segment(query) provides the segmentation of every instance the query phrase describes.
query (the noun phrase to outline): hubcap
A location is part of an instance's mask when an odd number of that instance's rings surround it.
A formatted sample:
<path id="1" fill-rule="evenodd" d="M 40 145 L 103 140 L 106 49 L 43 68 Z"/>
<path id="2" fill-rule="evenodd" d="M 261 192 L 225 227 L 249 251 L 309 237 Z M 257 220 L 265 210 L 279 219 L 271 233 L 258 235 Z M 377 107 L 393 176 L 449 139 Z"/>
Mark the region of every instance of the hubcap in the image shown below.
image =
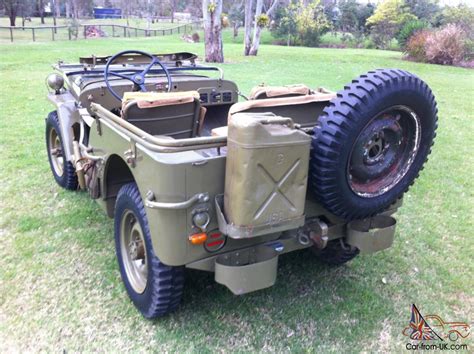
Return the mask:
<path id="1" fill-rule="evenodd" d="M 64 169 L 64 158 L 60 138 L 56 130 L 52 127 L 49 134 L 49 151 L 54 171 L 58 176 L 62 176 Z"/>
<path id="2" fill-rule="evenodd" d="M 361 132 L 352 148 L 347 169 L 347 175 L 350 187 L 354 193 L 362 197 L 373 197 L 381 195 L 393 188 L 407 173 L 418 152 L 421 133 L 419 118 L 414 111 L 405 106 L 393 106 L 374 117 Z"/>
<path id="3" fill-rule="evenodd" d="M 124 268 L 129 282 L 135 292 L 139 293 L 143 293 L 147 285 L 148 267 L 145 241 L 142 229 L 139 222 L 132 211 L 126 210 L 122 217 L 120 231 L 121 255 Z"/>

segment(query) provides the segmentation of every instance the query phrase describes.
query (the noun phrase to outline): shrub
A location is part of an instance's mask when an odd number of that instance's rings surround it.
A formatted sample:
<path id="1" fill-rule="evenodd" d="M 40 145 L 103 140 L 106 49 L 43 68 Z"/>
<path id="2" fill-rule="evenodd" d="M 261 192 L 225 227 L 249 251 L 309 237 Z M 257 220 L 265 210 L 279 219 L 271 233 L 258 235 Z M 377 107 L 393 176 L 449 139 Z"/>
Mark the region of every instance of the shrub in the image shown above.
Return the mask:
<path id="1" fill-rule="evenodd" d="M 200 42 L 200 37 L 198 33 L 196 32 L 192 34 L 192 39 L 194 43 L 196 43 Z"/>
<path id="2" fill-rule="evenodd" d="M 437 64 L 450 65 L 457 64 L 463 60 L 467 54 L 466 39 L 466 35 L 460 26 L 454 24 L 450 24 L 445 27 L 430 34 L 426 40 L 426 57 L 428 62 Z"/>
<path id="3" fill-rule="evenodd" d="M 278 37 L 286 38 L 288 46 L 293 43 L 300 45 L 313 47 L 318 46 L 321 40 L 321 36 L 328 32 L 331 28 L 331 24 L 325 14 L 321 5 L 321 0 L 312 0 L 306 4 L 303 0 L 299 0 L 281 9 L 277 14 L 276 23 L 271 29 L 273 34 Z"/>
<path id="4" fill-rule="evenodd" d="M 429 25 L 427 22 L 420 20 L 411 20 L 404 24 L 397 36 L 397 40 L 401 48 L 405 48 L 406 45 L 408 40 L 412 35 L 421 30 L 427 29 Z"/>
<path id="5" fill-rule="evenodd" d="M 430 32 L 426 30 L 422 30 L 417 32 L 412 36 L 409 39 L 406 45 L 405 52 L 408 57 L 416 61 L 427 62 L 426 51 L 426 44 L 427 40 L 430 35 Z"/>

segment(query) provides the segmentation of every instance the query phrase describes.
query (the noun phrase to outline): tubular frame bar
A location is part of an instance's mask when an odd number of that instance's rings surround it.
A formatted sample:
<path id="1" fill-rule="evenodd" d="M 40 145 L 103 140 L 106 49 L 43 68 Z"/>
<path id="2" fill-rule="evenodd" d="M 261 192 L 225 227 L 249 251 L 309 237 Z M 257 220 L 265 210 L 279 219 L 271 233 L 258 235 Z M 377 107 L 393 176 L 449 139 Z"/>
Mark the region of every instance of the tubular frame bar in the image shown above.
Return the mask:
<path id="1" fill-rule="evenodd" d="M 151 135 L 140 129 L 109 111 L 97 103 L 91 103 L 91 111 L 97 114 L 99 120 L 103 119 L 136 142 L 148 149 L 155 152 L 166 153 L 172 153 L 176 152 L 198 150 L 216 147 L 221 147 L 227 145 L 227 137 L 206 137 L 188 138 L 176 140 L 166 139 Z"/>

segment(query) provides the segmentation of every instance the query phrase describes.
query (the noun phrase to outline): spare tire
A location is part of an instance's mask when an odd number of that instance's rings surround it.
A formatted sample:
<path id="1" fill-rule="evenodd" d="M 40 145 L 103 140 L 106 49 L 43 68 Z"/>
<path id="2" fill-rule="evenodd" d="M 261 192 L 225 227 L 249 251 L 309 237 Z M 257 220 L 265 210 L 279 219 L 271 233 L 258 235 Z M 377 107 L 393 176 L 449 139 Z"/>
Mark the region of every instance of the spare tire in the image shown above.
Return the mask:
<path id="1" fill-rule="evenodd" d="M 347 220 L 369 217 L 386 209 L 406 192 L 421 170 L 431 150 L 437 126 L 437 109 L 434 95 L 426 83 L 416 76 L 406 71 L 390 69 L 384 69 L 370 72 L 354 80 L 341 91 L 337 95 L 324 110 L 314 129 L 310 166 L 311 171 L 310 185 L 320 203 L 332 213 Z"/>

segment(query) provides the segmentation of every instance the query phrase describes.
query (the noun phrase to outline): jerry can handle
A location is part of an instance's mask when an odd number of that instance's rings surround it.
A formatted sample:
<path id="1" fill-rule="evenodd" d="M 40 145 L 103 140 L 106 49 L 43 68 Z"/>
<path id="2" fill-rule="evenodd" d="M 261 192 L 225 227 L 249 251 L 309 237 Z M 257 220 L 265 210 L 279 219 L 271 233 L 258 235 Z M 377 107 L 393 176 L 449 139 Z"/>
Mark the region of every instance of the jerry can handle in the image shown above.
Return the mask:
<path id="1" fill-rule="evenodd" d="M 293 119 L 288 117 L 270 117 L 268 118 L 257 118 L 258 121 L 262 124 L 273 124 L 288 125 L 291 129 L 295 129 L 295 125 Z"/>

